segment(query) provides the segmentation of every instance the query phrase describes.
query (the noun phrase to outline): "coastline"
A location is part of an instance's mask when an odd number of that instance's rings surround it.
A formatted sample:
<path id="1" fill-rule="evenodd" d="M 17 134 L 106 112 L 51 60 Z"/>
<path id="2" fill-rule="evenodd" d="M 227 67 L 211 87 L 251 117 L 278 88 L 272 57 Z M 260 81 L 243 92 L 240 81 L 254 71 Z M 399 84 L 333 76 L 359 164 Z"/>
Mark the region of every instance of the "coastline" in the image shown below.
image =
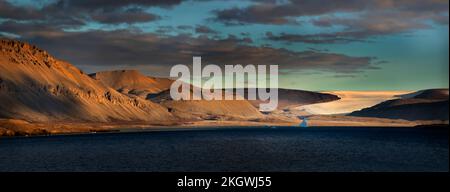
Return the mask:
<path id="1" fill-rule="evenodd" d="M 16 123 L 15 132 L 4 133 L 0 132 L 0 138 L 26 137 L 47 136 L 76 135 L 111 133 L 128 133 L 172 131 L 210 130 L 220 130 L 230 128 L 239 128 L 248 129 L 277 127 L 275 128 L 292 127 L 298 127 L 300 121 L 268 122 L 244 121 L 222 121 L 218 120 L 198 121 L 188 121 L 175 124 L 158 125 L 141 122 L 101 123 L 60 123 L 52 124 L 38 123 L 34 124 L 25 122 L 20 120 L 10 120 Z M 371 118 L 373 123 L 364 118 L 359 118 L 359 122 L 352 119 L 352 121 L 337 121 L 331 116 L 319 116 L 311 118 L 308 128 L 317 128 L 346 127 L 350 128 L 365 127 L 373 127 L 378 128 L 382 127 L 391 128 L 411 128 L 423 126 L 424 127 L 433 127 L 436 125 L 444 125 L 448 126 L 448 121 L 440 122 L 432 121 L 410 122 L 402 120 L 390 120 Z M 6 120 L 0 120 L 1 122 Z"/>

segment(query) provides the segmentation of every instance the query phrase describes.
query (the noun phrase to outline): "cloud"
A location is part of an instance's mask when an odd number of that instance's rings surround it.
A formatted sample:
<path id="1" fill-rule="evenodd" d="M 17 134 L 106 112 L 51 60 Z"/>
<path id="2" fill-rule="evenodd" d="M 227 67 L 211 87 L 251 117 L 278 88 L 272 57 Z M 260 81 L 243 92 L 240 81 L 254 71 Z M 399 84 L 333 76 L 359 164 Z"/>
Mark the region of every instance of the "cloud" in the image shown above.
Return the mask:
<path id="1" fill-rule="evenodd" d="M 6 21 L 0 24 L 0 29 L 4 32 L 14 34 L 20 37 L 47 37 L 64 36 L 66 33 L 57 27 L 52 25 L 49 25 L 41 23 L 23 23 L 16 21 Z"/>
<path id="2" fill-rule="evenodd" d="M 33 22 L 46 23 L 49 25 L 54 25 L 59 27 L 76 28 L 81 26 L 91 21 L 94 21 L 106 24 L 116 24 L 125 23 L 129 24 L 154 21 L 160 19 L 160 17 L 154 14 L 146 12 L 144 9 L 148 7 L 158 7 L 169 8 L 182 2 L 179 0 L 155 0 L 151 1 L 135 0 L 119 1 L 97 0 L 58 0 L 52 3 L 46 5 L 41 8 L 30 6 L 16 6 L 5 0 L 0 0 L 0 18 L 28 22 Z"/>
<path id="3" fill-rule="evenodd" d="M 204 25 L 198 25 L 197 27 L 196 25 L 195 31 L 196 33 L 207 34 L 218 34 L 218 32 Z"/>
<path id="4" fill-rule="evenodd" d="M 123 23 L 132 24 L 132 23 L 147 22 L 158 20 L 161 19 L 159 18 L 161 17 L 151 13 L 148 13 L 138 8 L 134 8 L 132 9 L 128 9 L 124 11 L 118 11 L 102 13 L 96 13 L 91 15 L 91 19 L 97 22 L 109 24 Z"/>
<path id="5" fill-rule="evenodd" d="M 21 20 L 24 19 L 28 19 L 32 18 L 41 19 L 46 15 L 40 12 L 35 8 L 33 7 L 20 7 L 12 5 L 11 3 L 5 0 L 0 0 L 0 18 L 5 18 Z"/>
<path id="6" fill-rule="evenodd" d="M 277 11 L 274 10 L 276 6 L 270 5 L 260 5 L 258 6 L 253 6 L 243 9 L 238 8 L 234 8 L 222 10 L 217 10 L 213 12 L 216 14 L 214 21 L 218 21 L 224 23 L 228 25 L 242 25 L 251 23 L 264 24 L 273 24 L 277 25 L 288 24 L 299 24 L 294 20 L 285 16 L 277 16 Z M 285 14 L 280 14 L 283 15 Z"/>
<path id="7" fill-rule="evenodd" d="M 319 15 L 343 11 L 344 12 L 353 12 L 362 9 L 365 5 L 358 0 L 340 1 L 328 0 L 330 1 L 322 0 L 292 0 L 285 3 L 278 3 L 278 1 L 254 1 L 258 3 L 245 8 L 239 8 L 235 7 L 230 9 L 216 10 L 214 20 L 232 25 L 237 24 L 271 24 L 275 25 L 294 24 L 300 24 L 300 22 L 295 19 L 295 17 Z"/>
<path id="8" fill-rule="evenodd" d="M 100 10 L 98 9 L 107 10 L 116 10 L 124 7 L 131 6 L 153 7 L 158 6 L 156 7 L 161 7 L 168 8 L 180 4 L 183 0 L 125 0 L 121 1 L 101 0 L 59 0 L 52 6 L 62 9 L 67 9 L 90 10 Z"/>
<path id="9" fill-rule="evenodd" d="M 407 34 L 419 29 L 431 29 L 433 26 L 427 21 L 430 19 L 435 20 L 441 24 L 445 23 L 445 19 L 436 17 L 438 15 L 422 15 L 418 16 L 416 12 L 404 12 L 382 11 L 377 12 L 370 12 L 362 14 L 357 18 L 345 19 L 327 16 L 326 16 L 313 20 L 312 23 L 317 26 L 324 27 L 341 26 L 345 28 L 341 31 L 330 33 L 321 33 L 302 35 L 304 34 L 294 34 L 280 33 L 279 35 L 275 35 L 269 32 L 265 34 L 267 38 L 274 41 L 294 42 L 298 42 L 314 44 L 321 44 L 357 42 L 368 42 L 374 38 L 387 35 L 400 34 Z M 412 19 L 404 19 L 406 18 L 414 18 Z M 447 19 L 448 24 L 448 16 Z"/>
<path id="10" fill-rule="evenodd" d="M 158 26 L 158 28 L 154 31 L 157 33 L 161 35 L 164 35 L 169 33 L 175 30 L 176 29 L 172 26 Z"/>
<path id="11" fill-rule="evenodd" d="M 327 49 L 322 49 L 310 47 L 308 49 L 312 51 L 321 52 L 329 52 L 329 50 Z"/>
<path id="12" fill-rule="evenodd" d="M 320 34 L 305 35 L 295 34 L 290 34 L 282 33 L 278 35 L 274 35 L 271 31 L 266 33 L 266 38 L 273 41 L 281 41 L 289 43 L 295 43 L 299 42 L 313 44 L 323 44 L 342 43 L 355 42 L 359 41 L 361 42 L 364 41 L 350 36 L 352 34 L 342 33 Z"/>
<path id="13" fill-rule="evenodd" d="M 252 45 L 251 33 L 242 32 L 239 36 L 231 35 L 225 37 L 215 30 L 205 25 L 197 25 L 159 26 L 154 33 L 144 32 L 140 28 L 129 27 L 123 30 L 101 31 L 103 30 L 69 31 L 65 29 L 81 27 L 93 21 L 106 24 L 118 24 L 125 23 L 130 24 L 153 21 L 161 19 L 158 15 L 148 12 L 147 7 L 156 6 L 168 9 L 182 2 L 181 0 L 167 1 L 163 0 L 149 1 L 136 0 L 122 1 L 90 0 L 58 0 L 41 8 L 33 7 L 15 6 L 4 0 L 0 0 L 0 17 L 7 19 L 0 23 L 1 35 L 17 34 L 21 40 L 33 43 L 49 51 L 57 57 L 87 68 L 96 68 L 100 67 L 111 68 L 128 66 L 135 67 L 150 66 L 154 69 L 169 69 L 173 65 L 183 63 L 188 64 L 192 63 L 192 56 L 202 56 L 204 63 L 210 63 L 222 65 L 229 64 L 259 64 L 263 65 L 280 64 L 280 69 L 292 72 L 299 71 L 309 71 L 334 72 L 340 74 L 348 74 L 359 73 L 366 70 L 378 69 L 375 57 L 357 57 L 315 49 L 304 51 L 296 51 L 280 48 L 274 48 L 268 45 Z M 355 0 L 353 5 L 348 2 L 332 1 L 333 6 L 315 1 L 294 1 L 290 3 L 280 4 L 270 0 L 265 0 L 245 9 L 233 8 L 227 14 L 225 10 L 214 12 L 223 17 L 218 17 L 217 21 L 231 21 L 236 20 L 240 23 L 268 23 L 277 25 L 286 24 L 300 24 L 293 17 L 297 16 L 299 11 L 304 15 L 324 14 L 334 10 L 347 11 L 358 11 L 368 5 Z M 315 25 L 323 27 L 338 25 L 346 26 L 347 29 L 339 34 L 323 34 L 303 35 L 282 33 L 278 34 L 267 33 L 266 37 L 273 41 L 298 42 L 305 42 L 313 44 L 358 41 L 368 36 L 360 33 L 371 33 L 375 30 L 362 20 L 337 20 L 333 18 L 320 17 L 313 21 Z M 201 35 L 193 36 L 179 31 L 191 31 Z M 408 23 L 404 28 L 417 27 L 416 23 Z M 300 2 L 305 2 L 304 6 L 298 7 Z M 242 9 L 249 12 L 239 13 Z M 12 14 L 20 12 L 24 14 Z M 170 33 L 175 31 L 180 33 Z"/>
<path id="14" fill-rule="evenodd" d="M 270 33 L 266 34 L 267 38 L 274 41 L 299 42 L 314 44 L 327 43 L 345 43 L 357 41 L 369 41 L 366 39 L 387 35 L 407 33 L 417 30 L 432 28 L 432 23 L 440 25 L 448 25 L 448 0 L 429 0 L 425 1 L 417 0 L 369 0 L 365 1 L 355 0 L 344 1 L 328 0 L 292 0 L 285 3 L 277 3 L 277 1 L 268 1 L 260 2 L 244 8 L 233 8 L 215 11 L 215 16 L 213 20 L 227 24 L 268 24 L 275 25 L 300 24 L 299 19 L 305 16 L 312 16 L 319 17 L 314 19 L 308 18 L 306 20 L 316 26 L 324 28 L 336 26 L 341 26 L 343 30 L 332 33 L 300 34 L 293 34 L 283 33 L 276 35 Z M 346 17 L 338 16 L 338 13 L 347 13 L 351 15 Z"/>
<path id="15" fill-rule="evenodd" d="M 301 34 L 283 33 L 273 34 L 267 33 L 267 38 L 274 41 L 281 41 L 289 43 L 298 42 L 313 44 L 331 43 L 366 42 L 371 38 L 387 35 L 412 32 L 413 30 L 432 28 L 433 24 L 448 25 L 448 0 L 368 0 L 364 1 L 358 0 L 337 1 L 333 0 L 287 0 L 283 1 L 271 0 L 254 1 L 254 3 L 247 7 L 242 8 L 234 7 L 213 11 L 214 16 L 213 20 L 227 24 L 268 24 L 281 26 L 290 24 L 297 25 L 307 22 L 321 28 L 340 26 L 343 30 L 332 33 Z M 184 0 L 154 0 L 150 1 L 142 0 L 111 1 L 107 0 L 57 0 L 42 7 L 24 6 L 16 6 L 5 0 L 0 0 L 0 18 L 16 21 L 26 22 L 31 24 L 38 23 L 44 23 L 55 28 L 74 29 L 80 29 L 93 21 L 109 25 L 124 24 L 132 24 L 155 21 L 163 18 L 155 14 L 148 12 L 145 8 L 152 7 L 160 7 L 166 9 L 181 4 Z M 199 25 L 192 29 L 201 34 L 218 34 L 218 32 L 205 25 Z M 351 13 L 352 17 L 338 17 L 337 13 Z M 178 30 L 191 30 L 186 26 L 179 26 Z M 312 18 L 303 18 L 303 16 L 316 16 Z"/>
<path id="16" fill-rule="evenodd" d="M 181 25 L 177 26 L 177 29 L 184 30 L 188 30 L 193 29 L 193 27 L 189 25 Z"/>
<path id="17" fill-rule="evenodd" d="M 350 75 L 345 74 L 341 75 L 334 75 L 331 77 L 336 78 L 355 78 L 359 76 L 355 75 Z"/>
<path id="18" fill-rule="evenodd" d="M 228 64 L 256 64 L 265 65 L 278 64 L 280 69 L 291 70 L 306 70 L 327 71 L 339 73 L 358 73 L 372 68 L 374 57 L 354 57 L 343 54 L 315 51 L 293 51 L 285 49 L 250 45 L 248 37 L 240 38 L 231 35 L 221 39 L 210 38 L 206 36 L 193 37 L 189 35 L 163 36 L 153 33 L 148 33 L 137 30 L 94 31 L 78 32 L 67 32 L 51 28 L 40 28 L 40 32 L 31 32 L 25 29 L 33 27 L 27 24 L 10 22 L 6 24 L 0 24 L 1 28 L 7 32 L 20 34 L 22 40 L 33 43 L 47 50 L 58 58 L 67 60 L 77 65 L 107 66 L 109 68 L 116 66 L 152 66 L 162 66 L 168 69 L 172 66 L 178 64 L 192 64 L 192 56 L 202 56 L 204 63 L 223 65 Z"/>
<path id="19" fill-rule="evenodd" d="M 341 12 L 339 11 L 352 12 L 363 9 L 365 5 L 364 1 L 356 0 L 343 1 L 327 0 L 292 0 L 285 3 L 277 3 L 277 1 L 254 1 L 259 3 L 257 3 L 245 8 L 239 8 L 235 7 L 230 9 L 216 10 L 214 20 L 229 24 L 247 24 L 251 23 L 280 25 L 287 24 L 299 24 L 293 17 L 320 15 L 328 13 Z"/>
<path id="20" fill-rule="evenodd" d="M 367 0 L 363 1 L 357 0 L 338 1 L 334 0 L 291 0 L 284 3 L 280 3 L 277 1 L 257 1 L 255 0 L 256 4 L 243 8 L 232 8 L 214 11 L 216 12 L 215 19 L 225 23 L 233 23 L 237 24 L 248 23 L 273 24 L 280 24 L 295 23 L 295 20 L 291 17 L 312 16 L 318 16 L 327 14 L 342 13 L 349 13 L 368 12 L 384 10 L 394 10 L 398 12 L 414 12 L 420 15 L 425 14 L 438 14 L 444 12 L 448 12 L 448 0 L 429 0 L 425 1 L 421 0 Z"/>

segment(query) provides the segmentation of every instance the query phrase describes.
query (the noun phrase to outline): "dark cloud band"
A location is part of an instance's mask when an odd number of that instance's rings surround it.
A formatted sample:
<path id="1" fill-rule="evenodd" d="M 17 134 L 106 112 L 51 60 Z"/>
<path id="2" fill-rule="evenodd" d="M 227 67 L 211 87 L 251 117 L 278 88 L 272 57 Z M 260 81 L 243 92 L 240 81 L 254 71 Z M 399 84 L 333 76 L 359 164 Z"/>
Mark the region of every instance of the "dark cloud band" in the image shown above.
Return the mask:
<path id="1" fill-rule="evenodd" d="M 24 40 L 34 43 L 48 50 L 57 56 L 79 65 L 118 66 L 156 65 L 169 67 L 176 64 L 190 64 L 193 56 L 202 56 L 205 62 L 219 65 L 232 64 L 259 64 L 264 65 L 279 64 L 281 69 L 294 70 L 311 70 L 328 71 L 340 73 L 357 73 L 372 67 L 373 57 L 353 57 L 347 55 L 316 51 L 304 51 L 298 52 L 280 48 L 274 48 L 263 46 L 253 46 L 248 44 L 249 40 L 232 36 L 220 39 L 213 39 L 206 36 L 192 37 L 188 35 L 166 36 L 161 36 L 157 34 L 126 30 L 106 31 L 68 32 L 50 28 L 41 28 L 40 33 L 28 29 L 33 26 L 20 23 L 9 22 L 0 26 L 8 32 L 20 34 Z"/>

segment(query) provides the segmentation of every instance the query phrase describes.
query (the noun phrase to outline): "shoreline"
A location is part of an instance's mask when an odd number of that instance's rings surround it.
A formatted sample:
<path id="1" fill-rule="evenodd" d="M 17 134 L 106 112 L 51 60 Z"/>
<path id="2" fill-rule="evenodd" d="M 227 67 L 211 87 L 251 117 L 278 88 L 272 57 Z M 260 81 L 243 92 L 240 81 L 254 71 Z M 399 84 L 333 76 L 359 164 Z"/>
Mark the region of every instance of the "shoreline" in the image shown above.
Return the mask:
<path id="1" fill-rule="evenodd" d="M 297 119 L 287 118 L 283 120 L 279 119 L 275 121 L 266 119 L 254 120 L 214 120 L 192 121 L 168 122 L 161 122 L 157 123 L 147 122 L 116 122 L 100 123 L 78 122 L 67 122 L 35 123 L 22 120 L 12 119 L 0 119 L 0 138 L 5 137 L 26 137 L 42 135 L 60 135 L 87 134 L 119 132 L 135 132 L 158 131 L 193 130 L 212 129 L 225 129 L 228 127 L 250 128 L 255 127 L 298 127 L 301 121 Z M 308 117 L 308 127 L 388 127 L 392 128 L 411 127 L 442 124 L 448 125 L 448 121 L 412 121 L 388 119 L 354 117 L 338 115 L 320 115 Z"/>
<path id="2" fill-rule="evenodd" d="M 293 125 L 237 125 L 201 126 L 188 126 L 184 125 L 180 126 L 152 126 L 137 128 L 118 128 L 99 131 L 85 132 L 67 132 L 55 133 L 40 135 L 26 135 L 4 136 L 0 136 L 0 139 L 30 138 L 50 137 L 67 136 L 99 135 L 112 134 L 142 133 L 163 132 L 180 132 L 203 131 L 209 131 L 244 130 L 248 131 L 255 130 L 300 130 L 307 131 L 323 129 L 339 129 L 343 130 L 348 129 L 393 129 L 398 130 L 403 129 L 414 130 L 445 131 L 449 131 L 448 124 L 441 124 L 433 125 L 429 125 L 407 126 L 317 126 L 301 127 Z"/>

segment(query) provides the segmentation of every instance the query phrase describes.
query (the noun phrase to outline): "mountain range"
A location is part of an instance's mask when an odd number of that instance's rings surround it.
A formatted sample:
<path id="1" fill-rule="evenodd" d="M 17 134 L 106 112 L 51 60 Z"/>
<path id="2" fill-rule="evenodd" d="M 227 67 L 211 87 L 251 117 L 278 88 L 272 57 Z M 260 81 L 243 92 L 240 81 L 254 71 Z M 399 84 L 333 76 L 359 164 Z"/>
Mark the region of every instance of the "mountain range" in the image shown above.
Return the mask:
<path id="1" fill-rule="evenodd" d="M 127 70 L 109 71 L 87 74 L 69 63 L 55 58 L 45 51 L 27 43 L 13 40 L 3 39 L 0 43 L 0 118 L 11 119 L 21 119 L 33 122 L 56 122 L 60 121 L 83 122 L 113 122 L 134 121 L 157 122 L 187 120 L 218 119 L 251 119 L 266 118 L 257 108 L 259 103 L 246 100 L 216 101 L 198 100 L 174 101 L 168 98 L 170 86 L 174 80 L 166 78 L 149 77 L 135 70 Z M 291 106 L 331 101 L 339 98 L 333 95 L 297 90 L 280 89 L 280 108 Z M 167 98 L 162 100 L 157 98 Z"/>

